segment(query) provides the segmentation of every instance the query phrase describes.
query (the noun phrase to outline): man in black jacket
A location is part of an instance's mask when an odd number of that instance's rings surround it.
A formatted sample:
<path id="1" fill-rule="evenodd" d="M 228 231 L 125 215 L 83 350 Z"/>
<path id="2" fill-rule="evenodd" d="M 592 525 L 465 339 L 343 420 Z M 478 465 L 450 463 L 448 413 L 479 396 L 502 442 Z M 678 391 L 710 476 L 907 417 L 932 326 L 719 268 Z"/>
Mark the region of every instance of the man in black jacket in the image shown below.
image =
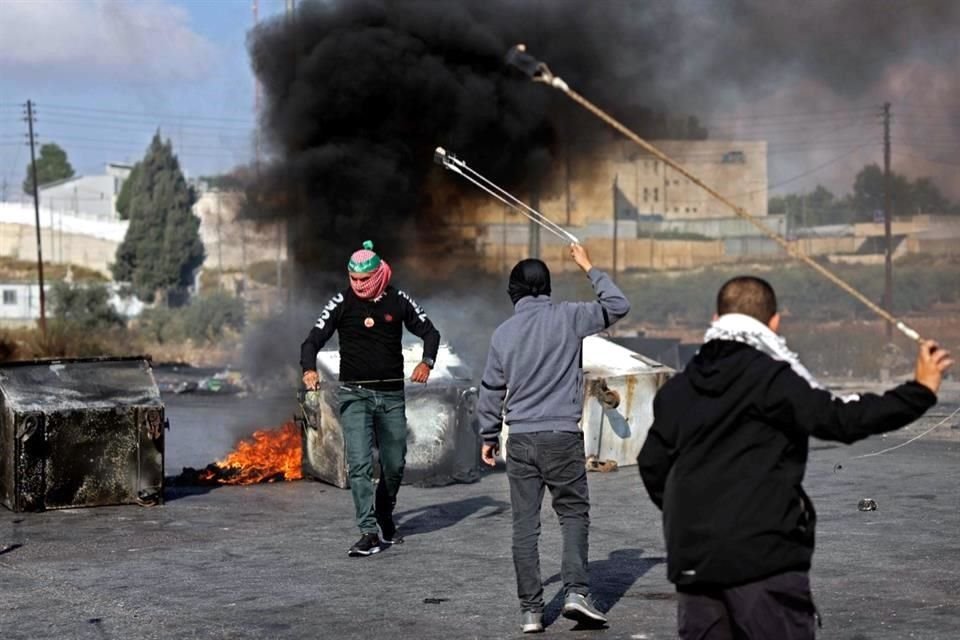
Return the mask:
<path id="1" fill-rule="evenodd" d="M 717 294 L 717 315 L 700 350 L 684 371 L 667 382 L 654 399 L 654 422 L 638 458 L 640 474 L 651 499 L 663 512 L 668 577 L 678 589 L 678 626 L 681 639 L 813 639 L 816 617 L 808 577 L 814 546 L 815 509 L 802 488 L 810 436 L 849 443 L 908 425 L 934 405 L 943 373 L 952 365 L 949 354 L 930 341 L 921 344 L 914 379 L 881 395 L 840 398 L 821 388 L 776 333 L 780 322 L 773 289 L 762 279 L 747 276 L 730 279 Z"/>
<path id="2" fill-rule="evenodd" d="M 316 362 L 317 353 L 336 331 L 339 335 L 340 359 L 340 387 L 337 396 L 347 458 L 349 479 L 361 538 L 348 552 L 351 557 L 363 557 L 379 552 L 382 544 L 390 545 L 400 542 L 392 516 L 405 465 L 407 432 L 406 428 L 402 342 L 403 327 L 424 340 L 423 357 L 410 378 L 413 382 L 426 383 L 439 349 L 440 335 L 421 307 L 408 295 L 390 285 L 391 269 L 373 250 L 373 244 L 368 241 L 351 258 L 348 264 L 350 287 L 337 294 L 326 306 L 301 347 L 301 363 L 305 388 L 314 390 L 319 384 Z M 375 490 L 373 475 L 373 444 L 378 446 L 381 474 Z"/>

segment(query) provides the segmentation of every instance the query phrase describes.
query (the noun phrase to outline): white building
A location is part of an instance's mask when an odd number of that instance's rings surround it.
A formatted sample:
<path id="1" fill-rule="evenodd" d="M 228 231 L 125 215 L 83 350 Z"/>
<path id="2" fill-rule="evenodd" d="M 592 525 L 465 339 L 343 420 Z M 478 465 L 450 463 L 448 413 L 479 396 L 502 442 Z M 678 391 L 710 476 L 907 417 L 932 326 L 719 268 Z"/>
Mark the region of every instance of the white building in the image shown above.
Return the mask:
<path id="1" fill-rule="evenodd" d="M 39 292 L 39 285 L 31 283 L 0 283 L 0 322 L 6 324 L 24 323 L 39 318 L 40 313 Z M 48 290 L 49 286 L 44 288 Z"/>
<path id="2" fill-rule="evenodd" d="M 132 170 L 132 166 L 118 163 L 106 163 L 104 175 L 79 175 L 44 185 L 39 188 L 40 205 L 43 210 L 55 213 L 62 213 L 89 220 L 112 221 L 118 220 L 116 201 L 124 182 Z"/>
<path id="3" fill-rule="evenodd" d="M 11 325 L 17 325 L 28 324 L 39 319 L 40 315 L 40 288 L 38 283 L 12 282 L 0 283 L 0 324 Z M 110 282 L 107 286 L 111 293 L 110 304 L 121 315 L 128 318 L 139 316 L 145 306 L 137 297 L 121 297 L 119 285 Z M 50 283 L 45 283 L 46 311 L 48 319 L 51 315 Z"/>

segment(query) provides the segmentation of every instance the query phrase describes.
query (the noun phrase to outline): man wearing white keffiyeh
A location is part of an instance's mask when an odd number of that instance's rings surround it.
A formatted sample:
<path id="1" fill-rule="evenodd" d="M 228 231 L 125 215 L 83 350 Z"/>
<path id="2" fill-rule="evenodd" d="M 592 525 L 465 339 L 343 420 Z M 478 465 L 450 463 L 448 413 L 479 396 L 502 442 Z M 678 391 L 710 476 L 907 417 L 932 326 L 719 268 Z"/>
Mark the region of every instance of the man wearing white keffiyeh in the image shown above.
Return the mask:
<path id="1" fill-rule="evenodd" d="M 784 338 L 769 326 L 750 316 L 740 313 L 728 313 L 714 319 L 704 336 L 704 344 L 714 340 L 725 340 L 747 344 L 777 360 L 789 364 L 792 370 L 805 380 L 815 389 L 825 389 L 800 361 L 798 355 L 789 349 Z M 857 401 L 860 396 L 856 394 L 841 396 L 834 394 L 845 402 Z M 779 314 L 774 314 L 775 324 L 779 326 Z"/>
<path id="2" fill-rule="evenodd" d="M 654 420 L 638 459 L 639 470 L 650 497 L 663 512 L 668 578 L 678 586 L 678 636 L 700 640 L 743 639 L 813 640 L 815 632 L 815 613 L 808 576 L 814 549 L 815 511 L 802 486 L 811 437 L 848 443 L 906 426 L 934 405 L 943 373 L 951 364 L 949 354 L 932 342 L 921 343 L 914 378 L 882 395 L 838 398 L 822 388 L 778 334 L 780 322 L 775 293 L 767 281 L 744 275 L 726 282 L 717 295 L 717 313 L 701 348 L 684 370 L 665 383 L 653 401 Z"/>

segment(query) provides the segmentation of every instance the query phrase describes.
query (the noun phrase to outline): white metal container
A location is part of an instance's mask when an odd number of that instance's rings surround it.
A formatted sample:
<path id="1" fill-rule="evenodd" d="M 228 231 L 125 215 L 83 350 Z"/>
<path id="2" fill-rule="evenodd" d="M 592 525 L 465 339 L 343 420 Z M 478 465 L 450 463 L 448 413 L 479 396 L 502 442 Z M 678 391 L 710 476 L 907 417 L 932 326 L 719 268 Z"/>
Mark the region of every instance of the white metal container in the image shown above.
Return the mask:
<path id="1" fill-rule="evenodd" d="M 480 445 L 476 417 L 477 390 L 473 385 L 471 370 L 447 344 L 442 343 L 427 385 L 406 382 L 405 389 L 408 431 L 405 482 L 427 486 L 436 486 L 460 482 L 472 482 L 479 479 L 479 455 Z M 303 469 L 307 475 L 344 488 L 348 486 L 346 456 L 336 397 L 340 364 L 339 351 L 322 349 L 317 356 L 317 370 L 321 379 L 322 391 L 308 393 L 304 405 L 310 404 L 311 417 L 304 421 Z M 408 380 L 422 357 L 422 344 L 416 343 L 404 347 L 404 373 Z"/>
<path id="2" fill-rule="evenodd" d="M 675 370 L 602 337 L 592 336 L 583 341 L 584 407 L 580 426 L 584 434 L 585 452 L 587 456 L 596 455 L 600 461 L 613 460 L 620 466 L 634 465 L 653 421 L 653 397 Z M 506 451 L 509 429 L 504 425 L 501 450 Z"/>
<path id="3" fill-rule="evenodd" d="M 614 460 L 621 466 L 634 465 L 653 421 L 653 399 L 658 390 L 674 372 L 674 370 L 606 339 L 594 336 L 584 339 L 583 362 L 585 382 L 584 410 L 581 425 L 587 455 L 596 455 L 599 460 Z"/>

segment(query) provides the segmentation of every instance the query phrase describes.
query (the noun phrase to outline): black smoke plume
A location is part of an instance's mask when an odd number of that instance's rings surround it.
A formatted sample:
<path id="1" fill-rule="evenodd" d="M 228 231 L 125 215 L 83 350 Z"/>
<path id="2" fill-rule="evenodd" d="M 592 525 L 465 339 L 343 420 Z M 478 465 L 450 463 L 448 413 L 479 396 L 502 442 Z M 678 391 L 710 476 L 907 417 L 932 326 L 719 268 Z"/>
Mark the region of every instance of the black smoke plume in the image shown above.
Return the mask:
<path id="1" fill-rule="evenodd" d="M 520 41 L 571 85 L 646 137 L 703 137 L 706 133 L 688 113 L 708 116 L 760 100 L 786 85 L 812 81 L 851 101 L 876 87 L 890 66 L 909 59 L 941 66 L 958 60 L 960 1 L 858 0 L 793 3 L 764 0 L 679 0 L 674 2 L 551 0 L 330 0 L 302 2 L 293 16 L 278 17 L 253 31 L 250 40 L 252 64 L 265 96 L 262 131 L 270 150 L 251 193 L 249 215 L 263 219 L 288 219 L 293 257 L 300 267 L 342 267 L 348 253 L 367 237 L 389 245 L 388 256 L 443 238 L 451 207 L 470 191 L 432 165 L 432 148 L 441 144 L 491 178 L 525 197 L 534 186 L 548 190 L 551 165 L 565 147 L 584 155 L 615 137 L 556 92 L 511 72 L 503 61 L 507 49 Z M 939 95 L 960 100 L 955 83 Z"/>
<path id="2" fill-rule="evenodd" d="M 641 106 L 637 93 L 608 81 L 620 58 L 626 30 L 617 11 L 602 10 L 592 4 L 566 0 L 541 3 L 413 0 L 409 1 L 304 2 L 293 17 L 279 18 L 254 32 L 251 42 L 253 64 L 267 100 L 262 125 L 275 155 L 262 170 L 250 212 L 265 217 L 283 216 L 291 220 L 294 255 L 300 267 L 342 265 L 346 252 L 367 238 L 389 242 L 392 256 L 419 241 L 434 239 L 447 221 L 444 214 L 459 188 L 448 175 L 431 183 L 433 148 L 442 144 L 505 187 L 522 189 L 544 178 L 561 144 L 577 144 L 582 149 L 610 136 L 588 118 L 572 117 L 573 108 L 544 88 L 509 70 L 503 62 L 508 48 L 521 41 L 562 69 L 566 78 L 610 106 L 645 134 L 666 135 L 667 119 Z M 612 9 L 617 3 L 598 3 Z"/>

